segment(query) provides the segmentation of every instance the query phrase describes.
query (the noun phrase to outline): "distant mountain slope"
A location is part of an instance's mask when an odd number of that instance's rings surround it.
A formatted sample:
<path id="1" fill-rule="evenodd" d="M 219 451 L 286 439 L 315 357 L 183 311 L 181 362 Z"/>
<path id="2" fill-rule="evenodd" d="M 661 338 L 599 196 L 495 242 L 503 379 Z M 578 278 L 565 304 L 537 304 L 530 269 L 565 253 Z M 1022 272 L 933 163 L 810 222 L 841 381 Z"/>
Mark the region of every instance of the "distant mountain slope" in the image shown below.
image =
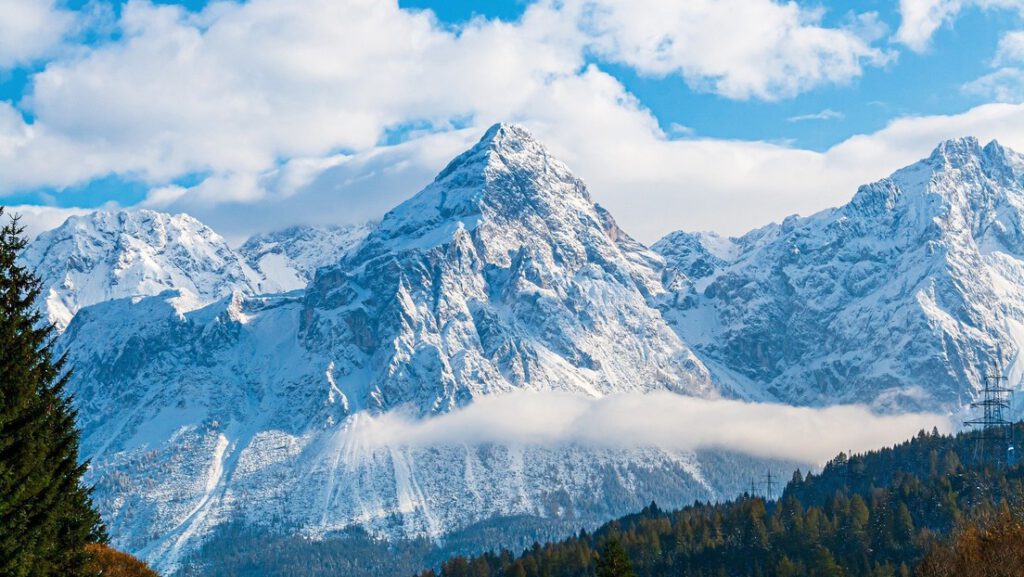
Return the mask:
<path id="1" fill-rule="evenodd" d="M 376 223 L 366 223 L 359 225 L 317 227 L 311 226 L 294 226 L 275 232 L 257 234 L 247 240 L 238 250 L 254 270 L 261 274 L 264 279 L 263 292 L 289 291 L 304 288 L 309 284 L 318 268 L 336 264 L 342 257 L 359 244 L 374 227 Z"/>
<path id="2" fill-rule="evenodd" d="M 42 233 L 27 248 L 22 258 L 42 279 L 45 315 L 63 331 L 79 308 L 108 300 L 136 296 L 155 295 L 170 288 L 187 290 L 195 307 L 208 304 L 237 290 L 247 294 L 257 293 L 260 277 L 234 253 L 217 233 L 188 215 L 172 215 L 146 210 L 111 212 L 96 212 L 81 216 L 73 216 L 56 229 Z"/>
<path id="3" fill-rule="evenodd" d="M 1024 372 L 1024 242 L 1021 221 L 1024 210 L 1024 158 L 993 142 L 982 148 L 974 138 L 944 142 L 928 158 L 860 189 L 849 204 L 805 218 L 793 217 L 732 240 L 728 261 L 708 259 L 696 238 L 672 234 L 655 245 L 678 273 L 693 277 L 692 263 L 707 262 L 699 282 L 675 284 L 665 312 L 684 341 L 695 347 L 714 373 L 744 395 L 814 405 L 862 401 L 893 410 L 955 408 L 969 401 L 979 386 L 982 372 L 995 365 L 1008 367 L 1011 384 L 1018 385 Z"/>

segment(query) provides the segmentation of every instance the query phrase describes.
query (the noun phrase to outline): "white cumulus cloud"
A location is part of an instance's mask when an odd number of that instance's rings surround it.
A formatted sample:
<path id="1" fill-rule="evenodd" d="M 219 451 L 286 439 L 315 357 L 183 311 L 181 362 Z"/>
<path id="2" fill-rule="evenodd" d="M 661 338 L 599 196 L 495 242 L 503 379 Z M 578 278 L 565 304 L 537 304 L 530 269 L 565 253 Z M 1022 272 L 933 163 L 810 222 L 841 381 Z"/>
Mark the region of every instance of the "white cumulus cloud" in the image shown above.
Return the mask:
<path id="1" fill-rule="evenodd" d="M 32 79 L 31 90 L 18 106 L 34 120 L 0 127 L 0 141 L 17 138 L 16 145 L 0 149 L 0 192 L 43 186 L 64 187 L 113 173 L 161 185 L 186 174 L 218 173 L 251 180 L 293 159 L 372 150 L 387 132 L 414 126 L 430 130 L 461 124 L 524 119 L 559 109 L 557 92 L 568 83 L 586 81 L 585 55 L 593 51 L 649 74 L 680 74 L 696 87 L 734 98 L 780 98 L 823 84 L 845 82 L 885 57 L 856 26 L 831 29 L 820 24 L 820 12 L 765 0 L 668 4 L 655 2 L 643 7 L 611 0 L 542 0 L 530 5 L 516 22 L 475 19 L 456 29 L 440 25 L 429 11 L 402 10 L 395 1 L 363 0 L 256 0 L 244 3 L 217 2 L 198 13 L 142 0 L 130 0 L 122 9 L 112 40 L 79 48 L 51 61 Z M 649 47 L 642 30 L 653 25 L 662 42 Z M 628 94 L 622 102 L 635 106 Z"/>
<path id="2" fill-rule="evenodd" d="M 883 33 L 884 28 L 873 13 L 855 18 L 846 28 L 832 28 L 821 25 L 822 11 L 803 8 L 795 2 L 776 2 L 772 0 L 691 0 L 683 2 L 664 2 L 653 0 L 589 0 L 583 3 L 585 29 L 590 32 L 594 48 L 605 58 L 626 64 L 643 73 L 657 75 L 680 74 L 694 88 L 738 99 L 757 98 L 771 100 L 792 96 L 819 85 L 844 83 L 861 75 L 864 65 L 883 65 L 893 56 L 871 44 Z"/>
<path id="3" fill-rule="evenodd" d="M 52 54 L 75 24 L 75 17 L 72 12 L 61 9 L 55 0 L 0 0 L 0 70 L 18 65 L 24 65 Z"/>
<path id="4" fill-rule="evenodd" d="M 1005 33 L 1000 39 L 997 49 L 997 52 L 993 62 L 994 66 L 1019 63 L 1024 62 L 1024 31 L 1018 30 Z"/>
<path id="5" fill-rule="evenodd" d="M 952 23 L 963 10 L 968 8 L 1024 10 L 1024 1 L 1020 0 L 900 0 L 899 4 L 901 23 L 896 35 L 896 39 L 915 51 L 922 52 L 929 48 L 932 36 L 941 26 Z"/>
<path id="6" fill-rule="evenodd" d="M 996 102 L 1013 103 L 1019 103 L 1024 102 L 1024 70 L 1016 67 L 1004 67 L 976 79 L 963 85 L 964 92 L 982 97 Z"/>
<path id="7" fill-rule="evenodd" d="M 54 60 L 36 77 L 25 105 L 35 118 L 33 133 L 8 158 L 7 187 L 74 183 L 89 177 L 118 172 L 157 182 L 196 172 L 255 173 L 274 168 L 279 160 L 350 150 L 367 150 L 377 144 L 386 129 L 410 123 L 444 126 L 454 119 L 476 116 L 509 117 L 557 78 L 575 73 L 582 61 L 570 27 L 542 8 L 530 9 L 519 24 L 476 21 L 456 33 L 441 28 L 430 13 L 404 11 L 393 2 L 370 0 L 292 2 L 284 0 L 260 0 L 243 4 L 216 3 L 196 15 L 176 6 L 158 6 L 139 0 L 130 0 L 121 11 L 121 39 L 85 50 L 74 58 Z M 91 160 L 88 174 L 57 167 L 49 171 L 17 168 L 41 149 L 51 157 L 63 146 Z"/>

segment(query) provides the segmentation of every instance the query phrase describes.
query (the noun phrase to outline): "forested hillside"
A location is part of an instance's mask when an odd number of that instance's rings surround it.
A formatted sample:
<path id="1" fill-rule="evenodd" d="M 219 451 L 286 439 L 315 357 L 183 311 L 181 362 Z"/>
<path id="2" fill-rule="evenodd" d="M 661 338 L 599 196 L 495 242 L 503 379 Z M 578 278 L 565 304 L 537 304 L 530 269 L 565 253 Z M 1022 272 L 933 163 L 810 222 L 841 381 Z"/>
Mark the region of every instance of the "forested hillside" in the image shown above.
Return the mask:
<path id="1" fill-rule="evenodd" d="M 456 557 L 444 562 L 438 570 L 426 570 L 420 577 L 580 577 L 603 574 L 598 570 L 603 552 L 616 540 L 624 547 L 637 577 L 673 576 L 714 577 L 723 575 L 753 577 L 875 577 L 911 575 L 927 552 L 942 548 L 942 539 L 959 527 L 958 535 L 964 534 L 972 519 L 995 518 L 1015 507 L 1023 493 L 1021 465 L 997 466 L 977 458 L 977 433 L 961 434 L 954 437 L 922 432 L 916 438 L 897 446 L 850 457 L 842 453 L 826 465 L 820 474 L 805 475 L 795 472 L 778 500 L 768 501 L 754 494 L 721 504 L 696 503 L 679 511 L 664 512 L 653 503 L 641 512 L 609 523 L 592 533 L 582 532 L 570 539 L 546 545 L 538 544 L 518 555 L 505 551 L 470 558 Z M 1015 438 L 1024 438 L 1024 427 L 1016 425 Z"/>

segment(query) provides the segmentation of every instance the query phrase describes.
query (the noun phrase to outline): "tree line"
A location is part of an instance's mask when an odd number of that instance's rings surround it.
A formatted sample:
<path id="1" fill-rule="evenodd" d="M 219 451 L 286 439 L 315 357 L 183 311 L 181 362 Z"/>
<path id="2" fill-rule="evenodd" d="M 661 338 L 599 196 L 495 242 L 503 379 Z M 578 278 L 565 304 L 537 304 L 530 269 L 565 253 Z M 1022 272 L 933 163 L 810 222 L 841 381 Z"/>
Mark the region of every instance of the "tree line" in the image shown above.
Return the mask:
<path id="1" fill-rule="evenodd" d="M 608 523 L 592 533 L 584 532 L 559 542 L 535 546 L 518 554 L 503 550 L 472 557 L 456 556 L 442 563 L 439 570 L 425 570 L 418 577 L 604 577 L 612 575 L 707 577 L 892 577 L 965 575 L 969 573 L 935 573 L 935 568 L 952 566 L 942 555 L 954 550 L 982 557 L 976 548 L 945 541 L 951 535 L 965 542 L 986 543 L 990 524 L 978 519 L 1003 519 L 1003 523 L 1019 528 L 1017 507 L 1024 490 L 1020 465 L 1002 466 L 979 459 L 976 433 L 947 436 L 922 431 L 917 437 L 899 445 L 854 456 L 840 454 L 815 475 L 795 472 L 778 500 L 772 502 L 750 494 L 724 503 L 697 503 L 676 511 L 663 511 L 654 503 L 640 512 Z M 608 573 L 607 553 L 621 547 L 628 559 L 628 572 Z M 1024 542 L 1020 541 L 1010 555 L 1024 556 Z M 1024 438 L 1024 427 L 1015 426 L 1016 438 Z M 1002 529 L 997 535 L 1022 535 Z"/>

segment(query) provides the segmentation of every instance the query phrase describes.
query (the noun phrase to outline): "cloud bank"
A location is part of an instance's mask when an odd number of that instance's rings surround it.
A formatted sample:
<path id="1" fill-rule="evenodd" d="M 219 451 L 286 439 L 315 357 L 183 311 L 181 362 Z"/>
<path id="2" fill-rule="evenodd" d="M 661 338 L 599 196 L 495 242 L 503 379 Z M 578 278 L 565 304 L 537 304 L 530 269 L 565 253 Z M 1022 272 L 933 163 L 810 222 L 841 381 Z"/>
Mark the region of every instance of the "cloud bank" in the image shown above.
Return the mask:
<path id="1" fill-rule="evenodd" d="M 650 74 L 683 76 L 693 87 L 733 98 L 779 99 L 822 84 L 843 83 L 861 74 L 863 64 L 882 63 L 885 55 L 855 30 L 822 27 L 819 14 L 765 0 L 668 4 L 659 1 L 579 0 L 534 2 L 517 22 L 475 19 L 455 30 L 440 25 L 431 12 L 403 10 L 393 1 L 265 0 L 243 3 L 218 2 L 196 13 L 177 7 L 129 0 L 116 23 L 119 39 L 76 50 L 73 56 L 53 60 L 33 78 L 30 94 L 17 107 L 32 114 L 33 122 L 20 122 L 9 102 L 4 132 L 20 136 L 7 151 L 0 147 L 0 164 L 6 175 L 0 187 L 65 186 L 116 172 L 156 183 L 193 173 L 256 174 L 277 168 L 279 161 L 346 151 L 364 151 L 376 146 L 387 131 L 415 124 L 437 130 L 467 117 L 479 123 L 554 115 L 581 82 L 597 89 L 596 97 L 582 98 L 583 104 L 611 95 L 598 84 L 618 82 L 585 66 L 586 52 L 596 51 Z M 609 104 L 635 109 L 628 96 Z M 73 155 L 80 160 L 66 163 L 44 161 Z M 240 186 L 242 198 L 260 195 Z"/>
<path id="2" fill-rule="evenodd" d="M 699 399 L 670 393 L 624 394 L 598 398 L 556 392 L 520 392 L 479 399 L 469 406 L 442 416 L 419 420 L 397 411 L 378 416 L 358 415 L 347 432 L 356 446 L 370 449 L 385 446 L 428 446 L 495 444 L 530 445 L 579 445 L 606 448 L 659 448 L 675 450 L 726 450 L 758 457 L 821 464 L 841 451 L 875 449 L 909 439 L 921 429 L 951 431 L 949 417 L 932 414 L 879 415 L 862 406 L 839 406 L 815 408 L 724 400 Z"/>

